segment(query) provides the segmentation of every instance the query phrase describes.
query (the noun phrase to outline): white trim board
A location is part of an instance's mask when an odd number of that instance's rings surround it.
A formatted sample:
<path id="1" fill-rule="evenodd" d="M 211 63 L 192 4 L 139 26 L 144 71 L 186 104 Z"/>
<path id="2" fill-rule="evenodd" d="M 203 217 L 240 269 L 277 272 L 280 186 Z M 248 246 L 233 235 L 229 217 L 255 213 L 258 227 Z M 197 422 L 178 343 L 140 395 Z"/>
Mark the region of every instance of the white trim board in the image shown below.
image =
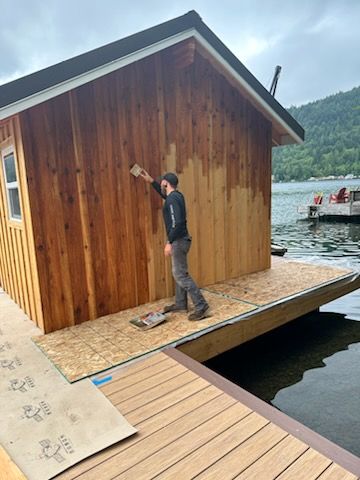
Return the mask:
<path id="1" fill-rule="evenodd" d="M 250 95 L 265 111 L 269 113 L 270 117 L 277 121 L 288 133 L 297 143 L 302 144 L 303 141 L 289 126 L 269 105 L 241 76 L 234 68 L 229 65 L 227 61 L 203 38 L 196 30 L 194 36 L 199 43 L 222 65 L 229 73 Z"/>
<path id="2" fill-rule="evenodd" d="M 259 105 L 267 112 L 272 119 L 282 126 L 291 138 L 300 144 L 304 142 L 290 127 L 269 105 L 244 79 L 209 43 L 195 28 L 190 29 L 158 42 L 125 56 L 75 77 L 36 93 L 30 96 L 15 102 L 0 109 L 0 121 L 61 94 L 69 91 L 112 72 L 176 44 L 189 38 L 194 37 L 211 56 L 221 64 L 236 81 L 255 101 Z"/>

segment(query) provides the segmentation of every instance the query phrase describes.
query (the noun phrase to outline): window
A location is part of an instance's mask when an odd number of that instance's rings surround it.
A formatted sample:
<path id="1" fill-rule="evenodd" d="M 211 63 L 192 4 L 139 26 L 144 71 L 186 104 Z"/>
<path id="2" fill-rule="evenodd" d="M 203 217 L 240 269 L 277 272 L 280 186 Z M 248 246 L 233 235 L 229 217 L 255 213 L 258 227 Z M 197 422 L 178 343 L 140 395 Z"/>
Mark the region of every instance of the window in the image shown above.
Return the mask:
<path id="1" fill-rule="evenodd" d="M 13 148 L 9 148 L 2 151 L 2 157 L 4 174 L 5 186 L 7 194 L 8 206 L 9 215 L 11 220 L 16 220 L 18 221 L 22 219 L 20 207 L 19 191 L 15 160 L 15 156 Z"/>

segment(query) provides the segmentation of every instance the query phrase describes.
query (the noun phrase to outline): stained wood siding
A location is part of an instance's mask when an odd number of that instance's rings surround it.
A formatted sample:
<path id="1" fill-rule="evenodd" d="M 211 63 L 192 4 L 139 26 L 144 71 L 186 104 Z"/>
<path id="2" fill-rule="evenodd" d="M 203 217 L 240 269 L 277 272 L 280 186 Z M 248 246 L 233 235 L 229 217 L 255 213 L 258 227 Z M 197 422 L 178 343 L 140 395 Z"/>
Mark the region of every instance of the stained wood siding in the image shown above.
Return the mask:
<path id="1" fill-rule="evenodd" d="M 30 212 L 24 160 L 19 123 L 17 118 L 13 118 L 0 126 L 0 150 L 13 146 L 15 157 L 22 221 L 11 220 L 9 216 L 7 195 L 5 185 L 5 179 L 2 161 L 0 167 L 0 285 L 37 325 L 43 328 L 43 319 L 34 247 L 31 216 Z"/>
<path id="2" fill-rule="evenodd" d="M 47 332 L 172 294 L 173 290 L 170 262 L 163 254 L 165 236 L 161 212 L 162 200 L 150 186 L 129 174 L 129 167 L 135 162 L 141 164 L 155 176 L 167 171 L 177 171 L 180 179 L 180 189 L 186 196 L 189 226 L 193 241 L 190 257 L 190 270 L 197 282 L 201 285 L 268 268 L 270 257 L 271 124 L 246 100 L 196 51 L 193 63 L 185 67 L 174 61 L 174 51 L 170 49 L 145 59 L 30 109 L 21 114 L 21 119 L 38 267 L 46 327 Z"/>

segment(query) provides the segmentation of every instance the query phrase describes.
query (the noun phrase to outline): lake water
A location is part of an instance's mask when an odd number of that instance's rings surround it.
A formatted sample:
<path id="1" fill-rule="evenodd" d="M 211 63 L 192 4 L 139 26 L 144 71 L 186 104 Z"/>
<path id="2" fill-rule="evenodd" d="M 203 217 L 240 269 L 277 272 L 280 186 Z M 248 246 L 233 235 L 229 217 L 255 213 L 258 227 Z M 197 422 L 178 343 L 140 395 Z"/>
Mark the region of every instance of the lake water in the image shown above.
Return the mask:
<path id="1" fill-rule="evenodd" d="M 314 430 L 351 452 L 360 456 L 360 289 L 350 294 L 321 307 L 320 312 L 307 315 L 207 362 L 207 366 Z M 335 192 L 343 186 L 360 186 L 360 180 L 332 181 L 273 184 L 272 205 L 272 241 L 288 247 L 287 257 L 341 267 L 349 267 L 360 271 L 360 224 L 315 222 L 302 219 L 297 213 L 297 206 L 310 202 L 315 192 L 322 191 L 327 199 L 329 193 Z"/>

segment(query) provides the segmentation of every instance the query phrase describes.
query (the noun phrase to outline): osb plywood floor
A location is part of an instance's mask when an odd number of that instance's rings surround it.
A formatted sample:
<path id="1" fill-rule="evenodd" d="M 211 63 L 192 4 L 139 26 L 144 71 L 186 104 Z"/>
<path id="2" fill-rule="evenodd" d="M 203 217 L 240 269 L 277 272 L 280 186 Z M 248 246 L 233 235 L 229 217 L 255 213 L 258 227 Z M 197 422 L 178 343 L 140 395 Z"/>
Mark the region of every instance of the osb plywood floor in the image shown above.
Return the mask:
<path id="1" fill-rule="evenodd" d="M 72 382 L 123 363 L 179 341 L 187 337 L 266 305 L 342 277 L 352 272 L 351 270 L 303 263 L 276 258 L 273 261 L 271 269 L 233 279 L 206 287 L 205 296 L 211 308 L 211 317 L 199 322 L 189 322 L 185 313 L 170 314 L 167 321 L 153 329 L 143 332 L 129 324 L 129 320 L 153 310 L 161 310 L 167 303 L 172 303 L 173 299 L 165 299 L 109 315 L 46 335 L 34 338 L 36 343 L 70 382 Z"/>
<path id="2" fill-rule="evenodd" d="M 271 269 L 243 276 L 220 283 L 205 287 L 209 291 L 215 292 L 259 306 L 264 306 L 282 299 L 315 287 L 318 287 L 325 283 L 349 274 L 353 270 L 335 268 L 327 266 L 302 263 L 294 261 L 289 261 L 282 259 L 273 260 Z"/>
<path id="3" fill-rule="evenodd" d="M 238 300 L 226 298 L 222 295 L 205 292 L 205 296 L 211 308 L 211 316 L 199 322 L 190 322 L 187 318 L 187 314 L 179 312 L 169 315 L 166 322 L 150 330 L 144 332 L 132 326 L 129 321 L 137 316 L 150 311 L 162 310 L 165 304 L 172 303 L 173 299 L 165 299 L 126 310 L 46 335 L 33 338 L 35 342 L 68 380 L 72 382 L 128 361 L 160 348 L 215 325 L 248 312 L 256 308 L 256 307 Z"/>

